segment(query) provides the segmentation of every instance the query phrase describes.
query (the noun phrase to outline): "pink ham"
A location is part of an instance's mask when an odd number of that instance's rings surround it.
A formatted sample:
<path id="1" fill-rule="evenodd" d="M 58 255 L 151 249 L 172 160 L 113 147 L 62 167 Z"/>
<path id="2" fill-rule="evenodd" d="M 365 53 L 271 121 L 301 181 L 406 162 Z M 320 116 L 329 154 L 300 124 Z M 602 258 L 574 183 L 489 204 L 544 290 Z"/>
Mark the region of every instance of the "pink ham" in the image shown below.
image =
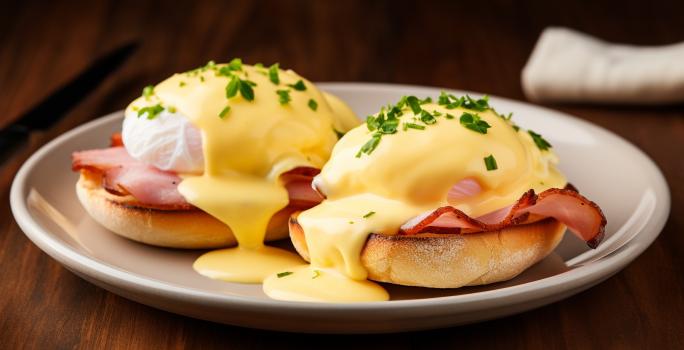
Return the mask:
<path id="1" fill-rule="evenodd" d="M 281 182 L 284 183 L 289 195 L 290 205 L 298 207 L 311 207 L 319 203 L 324 199 L 322 195 L 315 190 L 312 186 L 313 177 L 317 175 L 320 171 L 319 169 L 308 167 L 298 167 L 282 174 L 280 177 Z"/>
<path id="2" fill-rule="evenodd" d="M 126 151 L 124 147 L 112 147 L 104 149 L 97 149 L 72 153 L 72 170 L 77 171 L 84 169 L 102 174 L 103 178 L 103 187 L 113 194 L 122 195 L 131 195 L 142 204 L 159 209 L 175 210 L 190 209 L 194 208 L 182 196 L 176 188 L 182 179 L 175 173 L 161 170 L 132 158 Z M 281 175 L 281 180 L 288 191 L 290 199 L 290 205 L 300 208 L 310 207 L 319 203 L 323 199 L 311 186 L 312 178 L 319 172 L 318 168 L 300 167 L 291 170 Z"/>
<path id="3" fill-rule="evenodd" d="M 603 238 L 606 222 L 605 217 L 598 206 L 581 195 L 571 187 L 564 189 L 550 189 L 536 195 L 532 189 L 522 195 L 520 199 L 513 205 L 493 212 L 477 218 L 472 218 L 456 208 L 449 206 L 442 207 L 419 216 L 409 221 L 401 227 L 401 233 L 409 235 L 424 232 L 464 234 L 498 230 L 511 226 L 535 221 L 551 217 L 566 225 L 571 231 L 587 242 L 588 247 L 596 248 Z"/>
<path id="4" fill-rule="evenodd" d="M 122 195 L 132 195 L 139 202 L 162 209 L 188 209 L 192 206 L 178 193 L 177 186 L 181 180 L 177 174 L 171 172 L 163 171 L 138 161 L 130 156 L 123 147 L 110 147 L 112 148 L 90 150 L 72 153 L 72 169 L 75 171 L 83 169 L 103 173 L 103 187 L 112 193 Z"/>

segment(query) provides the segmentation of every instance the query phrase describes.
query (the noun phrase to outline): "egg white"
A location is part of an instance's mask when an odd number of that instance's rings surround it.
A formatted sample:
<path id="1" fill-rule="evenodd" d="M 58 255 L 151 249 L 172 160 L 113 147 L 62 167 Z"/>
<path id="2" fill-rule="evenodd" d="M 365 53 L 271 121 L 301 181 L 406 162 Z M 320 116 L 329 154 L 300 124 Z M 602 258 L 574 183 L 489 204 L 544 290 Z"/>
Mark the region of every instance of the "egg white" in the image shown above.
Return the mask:
<path id="1" fill-rule="evenodd" d="M 192 125 L 188 118 L 178 112 L 174 113 L 164 110 L 152 119 L 148 119 L 146 114 L 141 115 L 129 108 L 125 113 L 125 117 L 122 128 L 122 138 L 125 148 L 132 157 L 140 161 L 160 169 L 174 172 L 200 174 L 204 169 L 204 158 L 202 148 L 202 138 L 200 130 Z"/>

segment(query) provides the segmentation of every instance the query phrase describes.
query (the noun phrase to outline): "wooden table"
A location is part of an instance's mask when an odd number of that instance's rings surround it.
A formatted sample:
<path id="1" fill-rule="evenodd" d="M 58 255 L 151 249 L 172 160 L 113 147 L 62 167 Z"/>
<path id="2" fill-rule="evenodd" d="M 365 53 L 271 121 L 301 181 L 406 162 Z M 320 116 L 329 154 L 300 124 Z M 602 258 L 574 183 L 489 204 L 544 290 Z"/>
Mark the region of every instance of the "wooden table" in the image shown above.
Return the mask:
<path id="1" fill-rule="evenodd" d="M 666 44 L 684 40 L 684 2 L 678 1 L 649 2 L 623 1 L 615 5 L 581 4 L 573 1 L 524 3 L 510 1 L 488 4 L 477 0 L 461 4 L 378 1 L 246 2 L 192 4 L 146 3 L 139 1 L 89 1 L 81 4 L 32 1 L 3 6 L 0 17 L 0 125 L 4 125 L 84 68 L 94 57 L 130 40 L 140 40 L 141 47 L 122 69 L 108 79 L 53 129 L 33 136 L 28 145 L 1 162 L 0 183 L 3 199 L 0 203 L 0 347 L 73 348 L 126 348 L 239 347 L 301 348 L 306 346 L 347 349 L 363 346 L 406 348 L 453 348 L 461 346 L 515 348 L 684 348 L 684 160 L 684 107 L 552 106 L 605 127 L 639 146 L 660 165 L 672 190 L 672 214 L 663 232 L 651 247 L 620 273 L 592 289 L 560 302 L 515 316 L 469 326 L 418 333 L 353 337 L 285 334 L 225 326 L 174 315 L 129 301 L 96 287 L 69 272 L 34 246 L 22 233 L 11 216 L 7 198 L 11 181 L 20 164 L 39 146 L 76 125 L 121 108 L 140 93 L 141 87 L 213 59 L 223 61 L 240 56 L 248 62 L 279 62 L 314 81 L 368 81 L 429 85 L 472 90 L 523 100 L 519 74 L 542 28 L 551 25 L 569 26 L 613 41 L 649 45 Z"/>

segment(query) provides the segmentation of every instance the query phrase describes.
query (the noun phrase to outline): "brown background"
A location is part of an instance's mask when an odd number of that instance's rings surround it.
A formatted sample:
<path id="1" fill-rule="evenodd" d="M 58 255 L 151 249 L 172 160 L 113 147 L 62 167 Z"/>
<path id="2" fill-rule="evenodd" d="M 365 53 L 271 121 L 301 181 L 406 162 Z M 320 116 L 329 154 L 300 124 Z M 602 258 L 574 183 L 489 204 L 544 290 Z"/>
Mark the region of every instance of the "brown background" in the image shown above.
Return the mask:
<path id="1" fill-rule="evenodd" d="M 684 176 L 684 107 L 553 106 L 611 130 L 639 146 L 660 165 L 672 189 L 672 214 L 662 234 L 648 250 L 620 273 L 592 289 L 558 303 L 516 316 L 468 326 L 417 333 L 355 337 L 283 334 L 225 326 L 174 315 L 123 299 L 81 280 L 40 251 L 21 233 L 11 216 L 7 199 L 11 179 L 23 160 L 40 145 L 80 123 L 121 108 L 138 95 L 143 86 L 214 59 L 222 62 L 238 55 L 248 62 L 279 62 L 314 81 L 370 81 L 430 85 L 473 90 L 523 100 L 519 74 L 541 30 L 548 25 L 569 26 L 612 41 L 651 45 L 666 44 L 684 40 L 684 1 L 659 2 L 623 1 L 611 5 L 581 4 L 571 1 L 520 3 L 516 1 L 440 3 L 350 1 L 189 3 L 173 5 L 169 2 L 109 1 L 90 4 L 29 1 L 2 5 L 0 12 L 0 125 L 6 124 L 86 66 L 94 57 L 130 40 L 140 40 L 141 47 L 125 66 L 108 79 L 51 131 L 31 137 L 30 144 L 1 161 L 0 181 L 0 347 L 74 348 L 127 347 L 167 348 L 200 347 L 300 348 L 310 346 L 347 349 L 361 346 L 415 348 L 471 346 L 481 348 L 638 348 L 653 347 L 684 348 L 684 186 L 681 182 Z"/>

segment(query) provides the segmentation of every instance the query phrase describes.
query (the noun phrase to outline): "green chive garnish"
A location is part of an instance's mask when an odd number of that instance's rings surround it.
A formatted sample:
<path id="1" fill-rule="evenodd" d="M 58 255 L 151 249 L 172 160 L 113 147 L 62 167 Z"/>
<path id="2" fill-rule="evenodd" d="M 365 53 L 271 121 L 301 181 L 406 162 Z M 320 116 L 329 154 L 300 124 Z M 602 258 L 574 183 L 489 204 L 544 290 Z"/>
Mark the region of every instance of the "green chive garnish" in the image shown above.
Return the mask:
<path id="1" fill-rule="evenodd" d="M 145 114 L 147 114 L 147 119 L 151 120 L 152 119 L 156 118 L 158 114 L 162 112 L 165 109 L 159 104 L 155 104 L 157 105 L 145 107 L 138 110 L 137 116 L 140 117 Z"/>
<path id="2" fill-rule="evenodd" d="M 425 128 L 425 126 L 419 124 L 411 123 L 404 123 L 404 130 L 405 130 L 409 128 L 419 130 L 424 130 Z"/>
<path id="3" fill-rule="evenodd" d="M 309 99 L 308 104 L 309 108 L 316 112 L 318 105 L 318 104 L 314 99 Z"/>
<path id="4" fill-rule="evenodd" d="M 280 278 L 288 276 L 294 273 L 290 271 L 287 271 L 283 272 L 277 273 L 277 277 Z"/>
<path id="5" fill-rule="evenodd" d="M 489 109 L 488 100 L 489 102 L 489 97 L 486 95 L 484 96 L 480 99 L 476 100 L 467 95 L 466 94 L 465 100 L 462 104 L 463 108 L 471 109 L 477 111 L 484 111 L 488 109 Z"/>
<path id="6" fill-rule="evenodd" d="M 371 211 L 370 211 L 364 215 L 363 214 L 363 218 L 368 218 L 375 214 L 377 212 Z"/>
<path id="7" fill-rule="evenodd" d="M 479 115 L 465 112 L 460 116 L 460 123 L 465 127 L 476 132 L 483 134 L 487 134 L 487 129 L 491 127 L 487 122 L 481 119 Z"/>
<path id="8" fill-rule="evenodd" d="M 436 123 L 437 122 L 435 117 L 427 111 L 423 110 L 422 112 L 421 110 L 420 118 L 422 122 L 428 125 L 431 125 Z"/>
<path id="9" fill-rule="evenodd" d="M 490 155 L 484 158 L 484 162 L 487 170 L 490 171 L 498 169 L 497 163 L 494 157 L 490 153 Z"/>
<path id="10" fill-rule="evenodd" d="M 227 115 L 231 108 L 230 106 L 227 106 L 219 113 L 219 117 L 222 119 Z"/>
<path id="11" fill-rule="evenodd" d="M 254 99 L 254 92 L 252 88 L 255 84 L 251 81 L 241 80 L 239 86 L 239 90 L 241 95 L 245 100 L 249 101 L 253 101 Z"/>
<path id="12" fill-rule="evenodd" d="M 272 83 L 277 85 L 280 83 L 279 76 L 279 65 L 280 64 L 276 63 L 269 67 L 269 71 L 268 72 L 269 78 Z"/>
<path id="13" fill-rule="evenodd" d="M 226 98 L 231 98 L 235 96 L 236 96 L 240 86 L 240 80 L 237 76 L 233 76 L 230 81 L 226 87 Z"/>
<path id="14" fill-rule="evenodd" d="M 289 84 L 287 85 L 298 91 L 302 91 L 306 90 L 306 86 L 304 82 L 301 79 L 294 84 Z"/>
<path id="15" fill-rule="evenodd" d="M 153 85 L 149 85 L 145 87 L 144 87 L 142 91 L 142 95 L 147 99 L 154 94 L 154 87 Z"/>
<path id="16" fill-rule="evenodd" d="M 283 105 L 287 104 L 291 101 L 290 92 L 289 90 L 277 90 L 276 93 L 279 97 L 279 101 L 281 105 Z"/>
<path id="17" fill-rule="evenodd" d="M 418 98 L 414 96 L 408 96 L 406 100 L 406 102 L 416 116 L 420 113 L 422 109 L 420 106 L 420 102 Z"/>
<path id="18" fill-rule="evenodd" d="M 539 134 L 538 134 L 531 130 L 528 130 L 528 132 L 532 138 L 537 147 L 542 151 L 549 150 L 547 149 L 552 148 L 552 145 L 547 141 Z"/>
<path id="19" fill-rule="evenodd" d="M 362 154 L 371 154 L 378 145 L 380 141 L 381 135 L 382 134 L 376 134 L 372 136 L 372 138 L 363 145 L 356 155 L 357 158 L 360 158 Z"/>
<path id="20" fill-rule="evenodd" d="M 235 58 L 229 62 L 228 67 L 232 70 L 236 70 L 238 71 L 242 69 L 242 60 L 239 58 Z"/>

